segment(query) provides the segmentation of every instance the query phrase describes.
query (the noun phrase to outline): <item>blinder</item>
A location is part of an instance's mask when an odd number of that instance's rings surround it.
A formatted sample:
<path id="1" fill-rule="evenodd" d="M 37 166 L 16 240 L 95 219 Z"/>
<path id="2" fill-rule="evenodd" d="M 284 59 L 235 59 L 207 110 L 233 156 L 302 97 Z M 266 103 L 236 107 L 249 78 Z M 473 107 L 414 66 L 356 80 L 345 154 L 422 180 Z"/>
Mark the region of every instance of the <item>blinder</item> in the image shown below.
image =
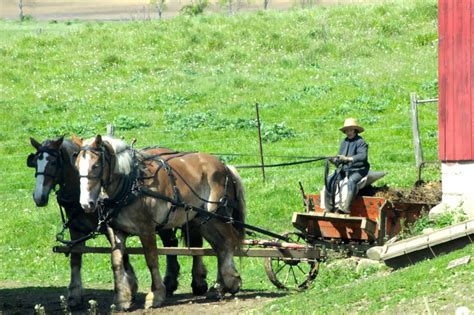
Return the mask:
<path id="1" fill-rule="evenodd" d="M 34 168 L 36 167 L 35 158 L 36 154 L 32 153 L 28 155 L 26 162 L 27 167 Z"/>
<path id="2" fill-rule="evenodd" d="M 110 158 L 107 158 L 105 151 L 107 150 L 106 146 L 102 145 L 98 148 L 93 147 L 89 145 L 85 146 L 83 146 L 80 150 L 85 152 L 89 151 L 98 156 L 99 156 L 100 162 L 100 170 L 99 175 L 96 176 L 92 175 L 79 175 L 80 178 L 85 178 L 95 180 L 99 180 L 101 184 L 102 187 L 106 188 L 109 184 L 112 171 L 112 167 L 111 163 Z M 104 173 L 105 163 L 106 161 L 109 165 L 109 174 L 107 182 L 103 179 Z"/>
<path id="3" fill-rule="evenodd" d="M 37 164 L 35 160 L 37 156 L 41 156 L 43 153 L 47 153 L 57 159 L 56 173 L 38 172 L 37 170 L 35 173 L 35 178 L 39 175 L 50 177 L 54 180 L 57 178 L 57 174 L 58 170 L 60 170 L 62 166 L 62 161 L 60 153 L 52 149 L 45 147 L 40 147 L 36 153 L 31 153 L 27 158 L 27 166 L 32 168 L 36 168 Z"/>

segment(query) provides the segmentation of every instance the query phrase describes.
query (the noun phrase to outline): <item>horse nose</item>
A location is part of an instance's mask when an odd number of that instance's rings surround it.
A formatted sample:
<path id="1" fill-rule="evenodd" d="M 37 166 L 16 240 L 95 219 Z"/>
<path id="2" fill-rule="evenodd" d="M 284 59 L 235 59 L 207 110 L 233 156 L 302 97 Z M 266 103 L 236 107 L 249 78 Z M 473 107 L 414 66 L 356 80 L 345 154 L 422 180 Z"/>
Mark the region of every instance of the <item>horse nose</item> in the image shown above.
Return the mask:
<path id="1" fill-rule="evenodd" d="M 37 198 L 33 192 L 33 198 L 35 202 L 38 207 L 42 207 L 46 205 L 48 201 L 48 200 L 47 196 L 41 195 L 40 198 Z"/>
<path id="2" fill-rule="evenodd" d="M 95 202 L 91 201 L 88 202 L 83 204 L 81 204 L 81 205 L 85 213 L 90 213 L 94 211 L 95 209 Z"/>

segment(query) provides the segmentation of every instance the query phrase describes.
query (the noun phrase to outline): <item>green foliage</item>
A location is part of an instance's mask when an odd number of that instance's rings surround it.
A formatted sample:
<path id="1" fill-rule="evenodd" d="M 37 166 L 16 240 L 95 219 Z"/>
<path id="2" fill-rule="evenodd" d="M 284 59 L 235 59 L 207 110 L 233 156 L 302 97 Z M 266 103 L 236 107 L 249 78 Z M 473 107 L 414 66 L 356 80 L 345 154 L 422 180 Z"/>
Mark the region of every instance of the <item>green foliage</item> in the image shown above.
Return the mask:
<path id="1" fill-rule="evenodd" d="M 164 113 L 164 119 L 169 130 L 195 130 L 201 128 L 208 128 L 212 130 L 222 130 L 226 129 L 230 130 L 249 129 L 253 129 L 256 125 L 254 119 L 245 119 L 241 118 L 233 119 L 224 118 L 209 111 L 203 112 L 197 112 L 189 115 L 173 110 L 169 110 Z"/>
<path id="2" fill-rule="evenodd" d="M 428 214 L 428 212 L 422 212 L 419 218 L 415 222 L 406 224 L 402 224 L 403 228 L 399 235 L 401 239 L 409 238 L 415 236 L 421 235 L 425 229 L 438 229 L 442 228 L 461 222 L 465 221 L 467 217 L 462 208 L 457 208 L 452 210 L 444 212 L 435 217 L 431 218 Z"/>
<path id="3" fill-rule="evenodd" d="M 114 127 L 118 130 L 127 130 L 140 129 L 145 128 L 151 126 L 151 124 L 150 123 L 145 121 L 141 121 L 136 118 L 128 116 L 123 115 L 119 115 L 121 116 L 116 117 L 113 122 Z"/>
<path id="4" fill-rule="evenodd" d="M 292 129 L 285 126 L 285 123 L 281 122 L 283 123 L 271 124 L 273 125 L 262 124 L 261 129 L 262 127 L 262 138 L 263 142 L 276 142 L 285 139 L 291 138 L 295 136 L 295 134 L 293 130 Z"/>
<path id="5" fill-rule="evenodd" d="M 21 19 L 20 17 L 21 22 L 28 22 L 33 21 L 33 16 L 29 14 L 25 14 L 27 15 L 21 15 Z"/>
<path id="6" fill-rule="evenodd" d="M 206 9 L 209 5 L 209 1 L 207 0 L 198 0 L 197 3 L 191 4 L 186 5 L 182 7 L 181 11 L 183 15 L 194 16 L 200 15 L 203 14 Z"/>
<path id="7" fill-rule="evenodd" d="M 450 270 L 445 270 L 450 261 L 473 253 L 474 245 L 468 245 L 464 249 L 393 272 L 389 272 L 385 269 L 369 268 L 366 278 L 359 276 L 349 267 L 340 266 L 336 268 L 323 265 L 317 279 L 315 288 L 302 293 L 287 296 L 264 306 L 259 310 L 265 313 L 320 314 L 344 314 L 348 313 L 365 314 L 378 314 L 382 313 L 395 314 L 420 314 L 430 309 L 430 312 L 439 311 L 445 313 L 453 313 L 458 306 L 466 306 L 471 310 L 474 306 L 474 302 L 471 297 L 474 286 L 472 279 L 474 268 L 473 263 Z M 331 272 L 327 269 L 331 267 Z"/>

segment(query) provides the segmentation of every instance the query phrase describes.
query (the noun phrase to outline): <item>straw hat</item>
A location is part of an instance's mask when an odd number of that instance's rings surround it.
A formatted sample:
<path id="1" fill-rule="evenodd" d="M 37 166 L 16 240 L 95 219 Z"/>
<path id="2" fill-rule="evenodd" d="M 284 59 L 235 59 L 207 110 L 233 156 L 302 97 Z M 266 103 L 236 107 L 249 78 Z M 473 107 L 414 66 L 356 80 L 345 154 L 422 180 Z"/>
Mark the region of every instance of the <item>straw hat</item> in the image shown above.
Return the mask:
<path id="1" fill-rule="evenodd" d="M 359 132 L 360 133 L 364 131 L 364 128 L 359 125 L 357 119 L 353 118 L 348 118 L 344 120 L 344 125 L 341 129 L 340 127 L 340 131 L 344 133 L 348 128 L 353 128 Z"/>

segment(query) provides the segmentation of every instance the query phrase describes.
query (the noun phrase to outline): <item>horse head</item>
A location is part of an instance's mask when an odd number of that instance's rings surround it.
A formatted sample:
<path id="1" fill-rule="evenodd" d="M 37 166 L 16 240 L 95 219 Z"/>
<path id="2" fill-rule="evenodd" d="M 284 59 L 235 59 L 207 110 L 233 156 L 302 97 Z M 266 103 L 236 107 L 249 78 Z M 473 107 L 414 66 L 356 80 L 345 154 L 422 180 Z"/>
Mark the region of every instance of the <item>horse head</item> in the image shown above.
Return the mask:
<path id="1" fill-rule="evenodd" d="M 114 149 L 109 143 L 103 140 L 101 135 L 97 135 L 96 137 L 85 141 L 76 137 L 72 137 L 74 142 L 81 147 L 75 163 L 76 167 L 79 172 L 80 184 L 80 204 L 86 213 L 90 213 L 94 212 L 97 206 L 102 188 L 106 188 L 111 181 L 111 177 L 116 164 Z"/>
<path id="2" fill-rule="evenodd" d="M 63 142 L 63 136 L 55 140 L 45 140 L 42 144 L 33 138 L 30 138 L 31 145 L 36 149 L 36 153 L 30 154 L 27 159 L 27 166 L 35 169 L 35 174 L 36 180 L 35 189 L 33 193 L 33 198 L 37 206 L 42 207 L 48 205 L 49 194 L 58 182 L 59 177 L 61 173 L 61 169 L 63 162 L 60 149 Z"/>

